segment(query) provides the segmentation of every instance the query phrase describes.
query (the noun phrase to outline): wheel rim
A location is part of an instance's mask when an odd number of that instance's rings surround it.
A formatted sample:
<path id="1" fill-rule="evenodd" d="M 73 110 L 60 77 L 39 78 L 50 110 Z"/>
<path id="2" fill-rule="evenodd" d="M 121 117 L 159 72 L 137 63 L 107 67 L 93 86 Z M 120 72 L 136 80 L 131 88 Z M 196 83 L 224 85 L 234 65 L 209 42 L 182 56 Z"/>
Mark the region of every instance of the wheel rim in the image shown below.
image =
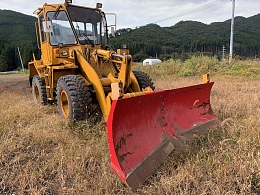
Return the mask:
<path id="1" fill-rule="evenodd" d="M 34 87 L 34 97 L 36 102 L 39 103 L 40 103 L 40 94 L 39 89 L 37 84 L 35 84 Z"/>
<path id="2" fill-rule="evenodd" d="M 68 98 L 67 94 L 65 90 L 62 90 L 60 93 L 60 105 L 64 118 L 67 118 L 65 119 L 69 118 L 70 112 L 70 107 Z"/>

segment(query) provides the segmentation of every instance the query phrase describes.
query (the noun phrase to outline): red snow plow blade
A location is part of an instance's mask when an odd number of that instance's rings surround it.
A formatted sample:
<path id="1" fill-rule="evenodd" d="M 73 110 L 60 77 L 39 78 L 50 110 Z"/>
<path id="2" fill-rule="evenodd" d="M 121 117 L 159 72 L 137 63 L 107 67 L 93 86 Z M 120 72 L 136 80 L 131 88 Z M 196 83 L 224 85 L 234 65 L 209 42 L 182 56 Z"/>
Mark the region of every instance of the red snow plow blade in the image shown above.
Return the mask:
<path id="1" fill-rule="evenodd" d="M 195 134 L 200 134 L 212 126 L 217 119 L 211 108 L 210 101 L 210 92 L 214 82 L 176 89 L 159 91 L 140 96 L 113 101 L 107 124 L 109 146 L 110 150 L 111 166 L 112 170 L 116 172 L 125 183 L 134 191 L 149 177 L 162 162 L 173 150 L 181 145 Z"/>

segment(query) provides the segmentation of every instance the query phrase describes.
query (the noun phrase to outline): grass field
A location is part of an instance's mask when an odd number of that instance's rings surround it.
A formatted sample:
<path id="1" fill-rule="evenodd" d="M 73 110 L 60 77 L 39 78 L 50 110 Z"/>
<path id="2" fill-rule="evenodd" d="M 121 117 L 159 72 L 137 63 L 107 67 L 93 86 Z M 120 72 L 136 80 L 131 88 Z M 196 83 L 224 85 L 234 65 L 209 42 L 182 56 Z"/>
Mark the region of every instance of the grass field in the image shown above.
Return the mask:
<path id="1" fill-rule="evenodd" d="M 215 113 L 220 121 L 218 125 L 210 129 L 205 135 L 197 137 L 188 143 L 180 150 L 172 153 L 157 170 L 137 192 L 130 191 L 110 169 L 109 154 L 106 131 L 102 123 L 94 124 L 87 122 L 71 123 L 60 118 L 57 109 L 56 105 L 51 105 L 38 107 L 33 104 L 30 88 L 28 82 L 27 75 L 22 74 L 14 75 L 0 75 L 0 190 L 0 194 L 82 194 L 184 194 L 230 195 L 237 194 L 260 194 L 260 97 L 258 68 L 259 62 L 239 62 L 223 72 L 219 70 L 211 71 L 211 81 L 215 82 L 211 95 L 211 104 Z M 141 69 L 151 74 L 157 89 L 175 88 L 202 83 L 198 70 L 193 76 L 186 77 L 176 73 L 172 66 L 167 63 L 159 67 L 146 67 Z M 178 72 L 184 66 L 179 65 Z M 212 70 L 218 67 L 222 64 L 218 64 Z"/>

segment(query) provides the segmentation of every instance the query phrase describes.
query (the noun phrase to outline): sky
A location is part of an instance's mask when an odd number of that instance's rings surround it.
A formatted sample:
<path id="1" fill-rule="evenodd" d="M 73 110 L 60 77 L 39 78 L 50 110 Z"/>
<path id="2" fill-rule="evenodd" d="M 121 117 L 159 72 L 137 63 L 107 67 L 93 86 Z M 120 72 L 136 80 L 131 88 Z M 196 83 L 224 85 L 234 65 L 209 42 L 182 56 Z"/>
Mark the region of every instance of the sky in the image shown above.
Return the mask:
<path id="1" fill-rule="evenodd" d="M 72 0 L 73 4 L 91 7 L 95 7 L 97 2 L 104 4 L 102 10 L 106 13 L 115 13 L 117 16 L 116 22 L 117 24 L 116 29 L 127 28 L 136 28 L 151 23 L 155 23 L 163 27 L 167 27 L 172 26 L 180 21 L 198 21 L 207 24 L 214 22 L 222 22 L 231 18 L 232 14 L 232 2 L 235 1 L 235 16 L 240 16 L 249 17 L 260 13 L 260 0 Z M 51 4 L 52 3 L 63 3 L 65 0 L 1 0 L 0 9 L 11 10 L 32 16 L 34 11 L 45 3 Z M 115 19 L 110 15 L 107 22 L 111 23 Z"/>

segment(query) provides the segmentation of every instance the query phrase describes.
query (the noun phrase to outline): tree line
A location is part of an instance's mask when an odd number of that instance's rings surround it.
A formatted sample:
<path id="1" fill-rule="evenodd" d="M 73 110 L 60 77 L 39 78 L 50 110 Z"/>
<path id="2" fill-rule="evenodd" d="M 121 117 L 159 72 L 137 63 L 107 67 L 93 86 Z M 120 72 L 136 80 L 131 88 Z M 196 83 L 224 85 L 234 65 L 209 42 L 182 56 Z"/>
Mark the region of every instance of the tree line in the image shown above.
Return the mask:
<path id="1" fill-rule="evenodd" d="M 114 47 L 119 48 L 124 44 L 128 45 L 129 50 L 133 56 L 133 61 L 141 61 L 146 58 L 153 58 L 157 57 L 162 60 L 166 60 L 170 58 L 182 58 L 182 56 L 195 55 L 204 55 L 215 56 L 221 60 L 224 47 L 226 55 L 228 55 L 230 47 L 230 22 L 232 21 L 228 20 L 223 22 L 212 23 L 208 25 L 200 22 L 190 21 L 181 21 L 173 26 L 169 27 L 161 27 L 156 24 L 150 24 L 134 29 L 121 29 L 119 33 L 113 38 L 111 35 L 110 42 Z M 234 55 L 240 58 L 252 58 L 259 57 L 260 53 L 260 14 L 248 18 L 240 17 L 235 17 L 234 43 L 233 47 Z"/>
<path id="2" fill-rule="evenodd" d="M 22 68 L 22 62 L 23 64 L 23 65 L 26 69 L 28 66 L 28 62 L 32 60 L 32 55 L 34 52 L 36 56 L 39 56 L 39 50 L 36 45 L 36 43 L 26 44 L 28 45 L 22 45 L 20 46 L 17 44 L 0 43 L 0 72 L 5 71 L 9 71 L 16 70 Z M 20 51 L 20 52 L 22 59 L 21 61 L 20 58 L 18 51 L 18 46 Z"/>

